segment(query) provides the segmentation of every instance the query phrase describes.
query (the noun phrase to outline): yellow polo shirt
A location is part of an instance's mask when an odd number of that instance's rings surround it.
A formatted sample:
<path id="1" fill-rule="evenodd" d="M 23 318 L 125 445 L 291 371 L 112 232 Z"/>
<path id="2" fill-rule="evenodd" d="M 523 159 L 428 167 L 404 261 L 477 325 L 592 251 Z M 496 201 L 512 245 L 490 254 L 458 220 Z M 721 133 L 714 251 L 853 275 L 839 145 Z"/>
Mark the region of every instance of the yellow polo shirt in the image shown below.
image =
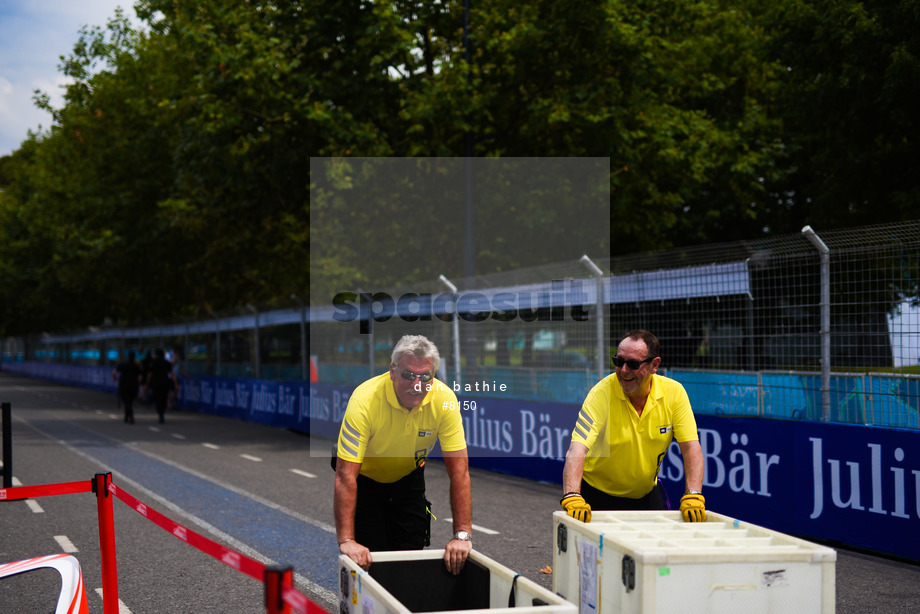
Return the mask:
<path id="1" fill-rule="evenodd" d="M 573 430 L 572 441 L 581 443 L 588 447 L 583 478 L 588 484 L 613 496 L 639 498 L 647 494 L 655 485 L 662 460 L 673 438 L 680 442 L 698 440 L 697 427 L 687 393 L 679 382 L 656 374 L 652 375 L 650 394 L 640 417 L 627 398 L 614 372 L 595 385 L 586 397 Z"/>
<path id="2" fill-rule="evenodd" d="M 449 386 L 436 379 L 432 380 L 432 387 L 420 405 L 410 411 L 400 406 L 389 371 L 363 383 L 354 390 L 349 400 L 340 430 L 337 452 L 339 458 L 361 464 L 360 474 L 382 483 L 392 483 L 409 474 L 423 462 L 439 439 L 442 451 L 458 451 L 467 448 L 457 397 Z"/>

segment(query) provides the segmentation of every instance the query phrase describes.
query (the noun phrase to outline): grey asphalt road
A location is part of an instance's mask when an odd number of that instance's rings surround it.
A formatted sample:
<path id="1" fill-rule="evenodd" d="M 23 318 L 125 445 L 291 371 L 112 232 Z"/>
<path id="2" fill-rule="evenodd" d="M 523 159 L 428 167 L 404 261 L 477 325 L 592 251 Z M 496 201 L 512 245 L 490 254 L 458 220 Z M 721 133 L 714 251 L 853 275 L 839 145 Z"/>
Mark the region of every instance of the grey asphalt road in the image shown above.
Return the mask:
<path id="1" fill-rule="evenodd" d="M 336 612 L 336 550 L 332 510 L 333 473 L 329 466 L 330 443 L 290 431 L 180 410 L 168 414 L 166 424 L 159 425 L 151 406 L 137 405 L 135 425 L 124 424 L 113 395 L 0 373 L 0 401 L 13 403 L 13 475 L 24 485 L 90 480 L 96 473 L 111 472 L 116 485 L 176 522 L 264 564 L 293 565 L 296 587 L 328 611 Z M 118 562 L 118 589 L 125 613 L 264 612 L 262 584 L 180 541 L 119 501 L 115 501 L 115 526 Z M 558 508 L 559 487 L 474 469 L 472 473 L 474 505 L 474 547 L 489 557 L 550 589 L 553 576 L 540 571 L 552 562 L 552 512 Z M 0 503 L 0 563 L 60 552 L 72 546 L 84 572 L 90 613 L 102 613 L 98 523 L 94 494 L 79 494 Z M 920 613 L 920 566 L 838 548 L 836 571 L 837 613 Z M 54 571 L 44 571 L 0 580 L 0 613 L 50 613 L 59 582 Z M 432 547 L 441 547 L 451 536 L 448 482 L 442 464 L 433 461 L 426 472 L 428 492 L 437 519 L 432 526 Z"/>

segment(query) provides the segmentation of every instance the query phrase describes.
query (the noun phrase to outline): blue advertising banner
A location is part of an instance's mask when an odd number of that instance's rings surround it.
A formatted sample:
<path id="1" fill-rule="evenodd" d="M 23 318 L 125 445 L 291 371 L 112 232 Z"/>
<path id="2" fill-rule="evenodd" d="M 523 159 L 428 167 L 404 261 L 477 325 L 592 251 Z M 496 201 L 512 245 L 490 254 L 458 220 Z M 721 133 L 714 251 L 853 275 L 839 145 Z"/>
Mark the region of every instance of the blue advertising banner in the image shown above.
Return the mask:
<path id="1" fill-rule="evenodd" d="M 181 379 L 178 404 L 183 408 L 277 427 L 308 429 L 305 421 L 301 419 L 300 407 L 309 407 L 309 386 L 303 382 L 293 384 L 244 378 L 189 377 Z"/>
<path id="2" fill-rule="evenodd" d="M 772 420 L 696 416 L 705 459 L 704 493 L 710 509 L 784 532 L 831 540 L 916 560 L 920 560 L 920 484 L 920 433 L 913 431 L 851 425 Z M 683 475 L 676 447 L 673 443 L 669 461 L 662 471 L 678 494 Z"/>
<path id="3" fill-rule="evenodd" d="M 920 561 L 920 541 L 906 538 L 920 533 L 920 431 L 775 419 L 696 415 L 705 462 L 704 492 L 709 509 L 779 531 L 839 542 Z M 563 463 L 580 405 L 459 396 L 465 431 L 472 466 L 551 483 L 561 483 Z M 350 393 L 348 387 L 314 384 L 310 396 L 311 430 L 334 439 Z M 684 469 L 679 447 L 674 442 L 662 463 L 660 476 L 675 509 L 684 490 Z"/>
<path id="4" fill-rule="evenodd" d="M 92 367 L 73 365 L 49 363 L 17 362 L 2 361 L 2 367 L 4 371 L 81 387 L 115 392 L 118 386 L 111 376 L 112 369 L 103 367 Z"/>
<path id="5" fill-rule="evenodd" d="M 920 562 L 920 431 L 894 428 L 749 417 L 733 417 L 696 414 L 705 463 L 704 495 L 709 509 L 782 532 L 835 541 Z M 578 404 L 489 398 L 484 396 L 458 395 L 461 413 L 472 466 L 550 483 L 561 483 L 564 458 L 579 408 Z M 189 377 L 182 380 L 179 405 L 186 409 L 307 432 L 335 440 L 353 387 L 324 384 L 273 382 L 241 378 Z M 110 369 L 36 363 L 3 363 L 4 370 L 75 385 L 115 392 Z M 677 443 L 672 443 L 659 473 L 674 508 L 683 492 L 684 467 Z"/>

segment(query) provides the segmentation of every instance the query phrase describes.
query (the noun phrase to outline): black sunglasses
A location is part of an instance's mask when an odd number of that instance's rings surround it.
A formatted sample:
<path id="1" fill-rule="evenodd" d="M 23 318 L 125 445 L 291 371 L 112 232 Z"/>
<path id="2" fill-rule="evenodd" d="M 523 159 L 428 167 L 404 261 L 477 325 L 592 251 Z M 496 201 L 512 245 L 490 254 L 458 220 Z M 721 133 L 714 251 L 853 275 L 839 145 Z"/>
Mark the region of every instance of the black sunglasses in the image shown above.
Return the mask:
<path id="1" fill-rule="evenodd" d="M 631 359 L 625 359 L 615 355 L 610 358 L 613 368 L 620 368 L 626 364 L 631 370 L 638 370 L 642 364 L 648 363 L 655 359 L 652 357 L 640 361 Z"/>
<path id="2" fill-rule="evenodd" d="M 419 374 L 407 369 L 399 369 L 402 378 L 408 381 L 413 381 L 417 378 L 423 383 L 430 382 L 434 377 L 432 374 L 428 373 Z"/>

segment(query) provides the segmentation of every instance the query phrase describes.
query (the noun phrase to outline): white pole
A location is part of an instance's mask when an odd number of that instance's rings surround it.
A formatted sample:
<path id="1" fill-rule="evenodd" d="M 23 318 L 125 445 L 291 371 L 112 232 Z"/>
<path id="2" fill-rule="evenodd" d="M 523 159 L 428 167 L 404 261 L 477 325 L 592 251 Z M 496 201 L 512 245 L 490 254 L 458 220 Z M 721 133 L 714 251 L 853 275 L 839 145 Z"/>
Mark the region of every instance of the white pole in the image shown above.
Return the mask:
<path id="1" fill-rule="evenodd" d="M 579 261 L 595 276 L 596 292 L 596 307 L 597 311 L 596 324 L 596 355 L 597 377 L 599 381 L 604 378 L 606 370 L 606 362 L 604 359 L 604 348 L 605 344 L 604 333 L 603 292 L 603 272 L 587 255 L 583 255 Z"/>
<path id="2" fill-rule="evenodd" d="M 461 385 L 460 345 L 459 338 L 459 314 L 457 308 L 457 295 L 458 288 L 442 274 L 438 278 L 450 291 L 454 295 L 453 300 L 454 307 L 453 310 L 452 329 L 453 355 L 455 379 L 455 385 Z"/>
<path id="3" fill-rule="evenodd" d="M 829 249 L 825 243 L 821 240 L 810 226 L 805 226 L 801 231 L 820 253 L 821 289 L 820 305 L 821 309 L 821 335 L 822 349 L 821 372 L 822 410 L 822 421 L 827 423 L 830 419 L 830 375 L 831 361 L 830 342 L 831 338 L 830 303 L 830 284 Z"/>

